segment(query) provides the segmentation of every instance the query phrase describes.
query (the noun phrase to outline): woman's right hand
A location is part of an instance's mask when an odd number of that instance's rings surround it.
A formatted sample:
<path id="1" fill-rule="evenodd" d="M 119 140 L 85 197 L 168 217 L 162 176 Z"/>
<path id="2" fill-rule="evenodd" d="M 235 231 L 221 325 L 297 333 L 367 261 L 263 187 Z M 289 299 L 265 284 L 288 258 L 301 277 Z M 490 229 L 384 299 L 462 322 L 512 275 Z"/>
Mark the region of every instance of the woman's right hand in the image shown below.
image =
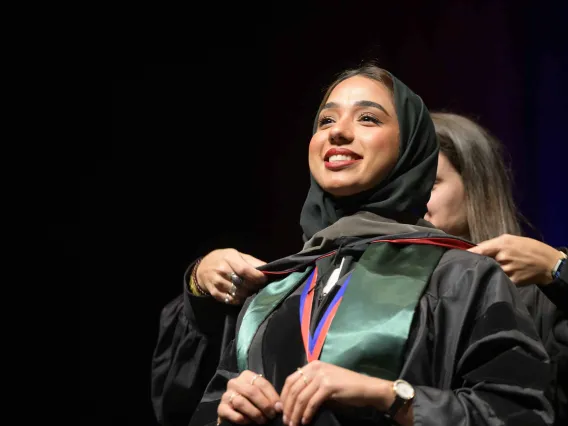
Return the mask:
<path id="1" fill-rule="evenodd" d="M 268 419 L 273 419 L 277 412 L 282 412 L 282 406 L 280 402 L 280 397 L 270 382 L 263 377 L 250 371 L 246 370 L 237 377 L 228 381 L 227 390 L 221 397 L 221 401 L 218 407 L 218 413 L 219 419 L 229 421 L 238 424 L 247 424 L 251 422 L 258 424 L 262 424 L 266 423 Z"/>
<path id="2" fill-rule="evenodd" d="M 530 238 L 512 235 L 504 234 L 500 236 L 480 243 L 468 251 L 494 258 L 501 266 L 504 271 L 517 286 L 521 286 L 529 284 L 549 285 L 553 280 L 551 272 L 558 260 L 565 256 L 562 252 L 540 241 Z"/>
<path id="3" fill-rule="evenodd" d="M 265 275 L 255 268 L 267 263 L 247 254 L 239 252 L 234 249 L 219 249 L 211 252 L 202 259 L 197 268 L 196 275 L 199 286 L 205 290 L 218 301 L 234 304 L 242 304 L 249 295 L 256 291 L 264 285 L 266 281 Z M 232 295 L 234 288 L 230 277 L 233 273 L 237 274 L 243 281 L 236 289 L 234 296 Z"/>

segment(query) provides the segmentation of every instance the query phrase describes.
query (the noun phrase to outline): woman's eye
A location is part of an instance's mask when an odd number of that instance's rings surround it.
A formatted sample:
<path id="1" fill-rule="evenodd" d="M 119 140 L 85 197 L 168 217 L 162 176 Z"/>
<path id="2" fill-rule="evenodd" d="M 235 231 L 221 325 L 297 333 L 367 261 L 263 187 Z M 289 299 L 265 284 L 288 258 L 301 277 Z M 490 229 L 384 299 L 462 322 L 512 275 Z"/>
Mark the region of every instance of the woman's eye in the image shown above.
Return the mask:
<path id="1" fill-rule="evenodd" d="M 383 123 L 375 117 L 371 115 L 367 114 L 364 114 L 360 116 L 360 121 L 367 122 L 371 122 L 378 125 Z"/>
<path id="2" fill-rule="evenodd" d="M 331 118 L 329 117 L 321 117 L 319 121 L 319 125 L 320 127 L 324 126 L 333 122 Z"/>

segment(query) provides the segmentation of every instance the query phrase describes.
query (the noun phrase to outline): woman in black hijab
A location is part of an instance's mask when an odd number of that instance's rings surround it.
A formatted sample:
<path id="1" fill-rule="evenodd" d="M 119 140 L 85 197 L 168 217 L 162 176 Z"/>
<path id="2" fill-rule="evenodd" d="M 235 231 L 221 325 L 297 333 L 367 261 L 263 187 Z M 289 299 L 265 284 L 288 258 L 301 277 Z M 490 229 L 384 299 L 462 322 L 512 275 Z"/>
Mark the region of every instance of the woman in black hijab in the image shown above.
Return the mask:
<path id="1" fill-rule="evenodd" d="M 239 315 L 234 336 L 191 421 L 191 426 L 211 423 L 242 424 L 248 423 L 341 425 L 360 424 L 489 424 L 552 424 L 552 410 L 543 393 L 550 379 L 548 358 L 527 311 L 510 282 L 496 262 L 462 250 L 472 246 L 468 242 L 448 236 L 422 220 L 436 173 L 438 148 L 432 122 L 422 100 L 391 74 L 372 65 L 344 72 L 328 90 L 319 109 L 309 153 L 312 184 L 301 215 L 305 243 L 302 252 L 260 267 L 270 283 L 255 296 L 248 299 Z"/>

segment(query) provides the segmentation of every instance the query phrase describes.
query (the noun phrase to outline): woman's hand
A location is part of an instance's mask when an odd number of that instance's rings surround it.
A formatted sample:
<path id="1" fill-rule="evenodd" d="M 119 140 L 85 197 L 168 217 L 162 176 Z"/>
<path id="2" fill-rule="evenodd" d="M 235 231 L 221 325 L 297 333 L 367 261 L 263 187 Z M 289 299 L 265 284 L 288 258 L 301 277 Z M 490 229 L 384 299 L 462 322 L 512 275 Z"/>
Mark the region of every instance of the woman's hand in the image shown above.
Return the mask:
<path id="1" fill-rule="evenodd" d="M 273 419 L 278 411 L 276 404 L 280 401 L 279 396 L 271 383 L 261 376 L 247 370 L 243 372 L 236 378 L 229 380 L 227 387 L 227 391 L 222 395 L 221 402 L 218 407 L 218 415 L 221 420 L 227 420 L 234 423 L 241 424 L 248 424 L 252 422 L 258 424 L 263 424 L 267 422 L 267 419 Z"/>
<path id="2" fill-rule="evenodd" d="M 234 249 L 219 249 L 211 252 L 204 257 L 197 267 L 196 275 L 199 285 L 218 301 L 234 304 L 242 304 L 246 297 L 263 286 L 266 281 L 264 274 L 255 268 L 266 263 L 245 253 L 241 253 Z M 243 281 L 240 285 L 234 286 L 231 280 L 231 274 L 236 273 Z"/>
<path id="3" fill-rule="evenodd" d="M 546 285 L 553 281 L 551 271 L 562 254 L 556 249 L 536 240 L 529 238 L 505 234 L 498 237 L 482 242 L 475 247 L 469 249 L 469 251 L 494 258 L 501 266 L 504 271 L 516 285 L 537 284 Z"/>
<path id="4" fill-rule="evenodd" d="M 284 423 L 295 426 L 309 423 L 317 411 L 325 401 L 333 401 L 345 405 L 358 407 L 371 405 L 383 411 L 387 410 L 393 400 L 392 383 L 384 380 L 369 377 L 334 365 L 319 361 L 313 361 L 300 369 L 287 378 L 281 394 L 283 407 Z"/>

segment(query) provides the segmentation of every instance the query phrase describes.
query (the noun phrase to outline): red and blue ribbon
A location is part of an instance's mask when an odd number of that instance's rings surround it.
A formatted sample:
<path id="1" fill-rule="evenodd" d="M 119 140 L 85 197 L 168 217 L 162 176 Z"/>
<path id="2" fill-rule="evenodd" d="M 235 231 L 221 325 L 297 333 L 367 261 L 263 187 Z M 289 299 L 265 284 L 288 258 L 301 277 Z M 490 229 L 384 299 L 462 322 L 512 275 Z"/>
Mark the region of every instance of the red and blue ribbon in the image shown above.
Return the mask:
<path id="1" fill-rule="evenodd" d="M 303 290 L 300 301 L 300 320 L 302 337 L 308 362 L 319 359 L 329 328 L 340 304 L 344 293 L 349 283 L 352 273 L 349 274 L 329 305 L 326 309 L 314 332 L 313 337 L 310 331 L 310 325 L 314 294 L 314 290 L 317 282 L 318 270 L 316 266 L 307 281 L 308 284 Z"/>

